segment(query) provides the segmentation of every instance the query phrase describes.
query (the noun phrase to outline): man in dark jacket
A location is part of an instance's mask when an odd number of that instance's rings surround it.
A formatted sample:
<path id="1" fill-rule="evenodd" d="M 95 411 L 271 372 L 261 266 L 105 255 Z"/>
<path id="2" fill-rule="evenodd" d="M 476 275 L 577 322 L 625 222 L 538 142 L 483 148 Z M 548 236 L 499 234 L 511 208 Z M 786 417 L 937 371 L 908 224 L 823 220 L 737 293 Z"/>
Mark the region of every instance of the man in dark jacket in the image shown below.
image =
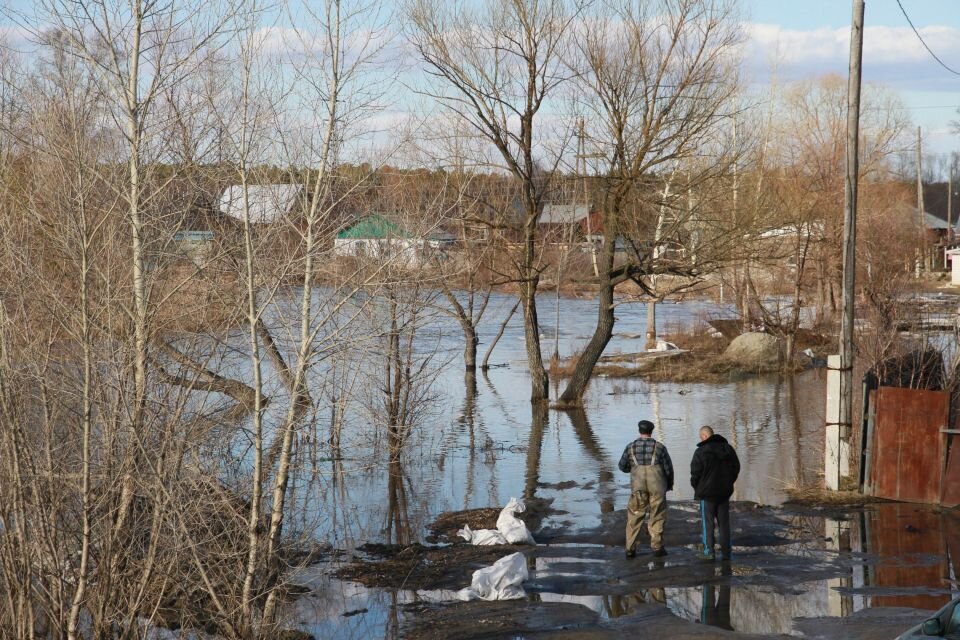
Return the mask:
<path id="1" fill-rule="evenodd" d="M 699 502 L 702 527 L 703 559 L 710 560 L 714 559 L 714 524 L 718 524 L 722 559 L 729 560 L 731 551 L 729 512 L 729 499 L 733 493 L 734 485 L 740 470 L 740 464 L 736 452 L 726 439 L 716 434 L 710 426 L 703 426 L 699 432 L 700 441 L 691 461 L 691 481 L 695 497 Z"/>

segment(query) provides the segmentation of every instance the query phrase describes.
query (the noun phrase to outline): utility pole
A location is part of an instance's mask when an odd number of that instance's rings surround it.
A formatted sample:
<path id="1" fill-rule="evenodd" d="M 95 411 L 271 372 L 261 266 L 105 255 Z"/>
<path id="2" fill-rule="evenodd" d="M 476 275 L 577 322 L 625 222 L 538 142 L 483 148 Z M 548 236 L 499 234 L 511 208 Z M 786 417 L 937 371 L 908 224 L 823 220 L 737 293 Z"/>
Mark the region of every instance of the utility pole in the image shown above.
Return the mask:
<path id="1" fill-rule="evenodd" d="M 576 159 L 576 169 L 575 171 L 582 181 L 582 203 L 586 206 L 587 216 L 586 220 L 587 234 L 589 243 L 593 269 L 595 277 L 599 277 L 599 272 L 597 256 L 597 248 L 594 241 L 592 225 L 592 205 L 589 199 L 589 195 L 587 181 L 587 157 L 602 157 L 602 154 L 591 154 L 588 156 L 585 152 L 585 123 L 582 116 L 578 119 L 578 149 Z"/>
<path id="2" fill-rule="evenodd" d="M 922 171 L 922 150 L 921 127 L 917 126 L 916 158 L 917 188 L 917 203 L 920 226 L 921 231 L 925 229 L 925 222 L 923 196 Z"/>
<path id="3" fill-rule="evenodd" d="M 954 235 L 952 216 L 952 177 L 953 163 L 954 157 L 952 152 L 948 157 L 947 180 L 947 244 L 952 243 Z"/>
<path id="4" fill-rule="evenodd" d="M 827 414 L 825 458 L 825 484 L 827 489 L 839 490 L 841 476 L 849 476 L 849 448 L 852 429 L 854 340 L 856 224 L 859 167 L 858 156 L 862 50 L 865 0 L 854 0 L 851 31 L 847 104 L 847 134 L 843 240 L 842 315 L 841 320 L 840 357 L 829 364 L 827 399 Z"/>

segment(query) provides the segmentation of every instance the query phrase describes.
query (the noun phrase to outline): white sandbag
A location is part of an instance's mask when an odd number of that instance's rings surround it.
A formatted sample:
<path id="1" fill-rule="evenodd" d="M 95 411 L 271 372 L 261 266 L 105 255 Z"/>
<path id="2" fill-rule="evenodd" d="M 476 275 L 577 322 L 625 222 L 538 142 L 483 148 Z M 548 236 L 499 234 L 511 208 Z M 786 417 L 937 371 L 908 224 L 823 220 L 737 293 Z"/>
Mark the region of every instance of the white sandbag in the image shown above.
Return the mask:
<path id="1" fill-rule="evenodd" d="M 457 592 L 458 599 L 465 601 L 477 599 L 488 600 L 507 600 L 525 598 L 525 592 L 521 584 L 528 578 L 528 572 L 524 555 L 520 553 L 514 553 L 498 560 L 491 566 L 475 571 L 472 576 L 471 586 Z"/>
<path id="2" fill-rule="evenodd" d="M 468 524 L 464 528 L 458 531 L 457 535 L 473 545 L 479 546 L 502 545 L 507 544 L 506 540 L 497 529 L 491 529 L 471 530 Z"/>
<path id="3" fill-rule="evenodd" d="M 523 521 L 517 518 L 515 514 L 525 512 L 525 505 L 522 501 L 512 497 L 499 514 L 497 522 L 497 529 L 491 529 L 471 530 L 467 524 L 456 534 L 473 545 L 529 544 L 536 545 L 535 540 Z"/>
<path id="4" fill-rule="evenodd" d="M 534 539 L 523 521 L 519 520 L 515 514 L 525 512 L 525 506 L 523 502 L 512 497 L 501 512 L 497 521 L 497 529 L 508 544 L 528 544 L 532 545 L 536 544 Z"/>

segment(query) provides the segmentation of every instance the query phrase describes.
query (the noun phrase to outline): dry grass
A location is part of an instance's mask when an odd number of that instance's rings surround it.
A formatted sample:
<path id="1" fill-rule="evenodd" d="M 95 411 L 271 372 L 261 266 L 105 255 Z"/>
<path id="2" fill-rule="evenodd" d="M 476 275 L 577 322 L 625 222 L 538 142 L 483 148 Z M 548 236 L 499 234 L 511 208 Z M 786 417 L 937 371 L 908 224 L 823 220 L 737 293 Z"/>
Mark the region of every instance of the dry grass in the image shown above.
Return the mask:
<path id="1" fill-rule="evenodd" d="M 692 331 L 686 332 L 681 331 L 668 333 L 661 336 L 662 339 L 673 343 L 682 349 L 702 354 L 721 354 L 729 345 L 730 341 L 723 337 L 715 337 L 709 333 L 710 326 L 705 324 L 699 324 Z"/>
<path id="2" fill-rule="evenodd" d="M 661 335 L 661 339 L 671 342 L 687 352 L 669 357 L 650 358 L 647 362 L 641 361 L 635 354 L 607 355 L 594 367 L 593 375 L 612 378 L 641 378 L 649 381 L 681 383 L 718 383 L 739 380 L 757 375 L 782 372 L 781 367 L 774 365 L 750 367 L 724 359 L 723 354 L 730 342 L 727 338 L 711 336 L 711 327 L 702 319 L 692 330 L 668 332 Z M 551 359 L 549 363 L 550 374 L 556 378 L 569 378 L 583 353 L 579 351 L 561 360 Z M 828 341 L 821 334 L 807 330 L 800 330 L 797 335 L 796 349 L 814 348 L 815 352 Z M 792 372 L 802 371 L 804 367 L 798 360 Z"/>
<path id="3" fill-rule="evenodd" d="M 732 362 L 717 354 L 701 354 L 689 352 L 671 357 L 652 358 L 646 366 L 639 366 L 626 358 L 608 358 L 594 368 L 593 375 L 612 378 L 640 378 L 650 381 L 684 383 L 715 383 L 743 379 L 751 376 L 780 371 L 779 367 L 746 367 Z M 550 372 L 553 377 L 566 378 L 571 375 L 580 354 L 550 363 Z M 797 371 L 803 369 L 798 364 Z"/>
<path id="4" fill-rule="evenodd" d="M 841 489 L 837 491 L 828 490 L 821 485 L 808 485 L 804 486 L 792 485 L 785 486 L 785 492 L 788 498 L 787 503 L 808 506 L 850 506 L 884 502 L 888 501 L 883 498 L 863 494 L 857 489 L 856 482 L 853 478 L 842 478 Z"/>
<path id="5" fill-rule="evenodd" d="M 558 359 L 551 357 L 548 365 L 550 375 L 557 378 L 568 378 L 572 376 L 575 367 L 583 353 L 582 349 L 565 358 Z M 597 370 L 595 367 L 594 373 L 596 376 Z"/>

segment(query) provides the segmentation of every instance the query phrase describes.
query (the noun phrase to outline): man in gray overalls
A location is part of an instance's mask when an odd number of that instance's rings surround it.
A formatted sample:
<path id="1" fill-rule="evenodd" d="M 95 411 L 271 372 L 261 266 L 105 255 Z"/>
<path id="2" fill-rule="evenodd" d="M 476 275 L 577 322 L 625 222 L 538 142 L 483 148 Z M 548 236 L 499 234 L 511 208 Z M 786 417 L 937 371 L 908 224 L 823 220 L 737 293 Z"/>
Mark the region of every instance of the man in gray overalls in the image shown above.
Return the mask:
<path id="1" fill-rule="evenodd" d="M 626 558 L 632 558 L 636 556 L 635 546 L 644 520 L 648 517 L 647 525 L 651 540 L 651 546 L 656 556 L 666 555 L 662 539 L 666 510 L 666 492 L 673 489 L 674 473 L 671 459 L 665 446 L 651 437 L 654 430 L 654 423 L 642 419 L 638 424 L 640 436 L 625 448 L 618 465 L 620 470 L 631 475 L 631 493 L 627 509 L 626 538 Z"/>

